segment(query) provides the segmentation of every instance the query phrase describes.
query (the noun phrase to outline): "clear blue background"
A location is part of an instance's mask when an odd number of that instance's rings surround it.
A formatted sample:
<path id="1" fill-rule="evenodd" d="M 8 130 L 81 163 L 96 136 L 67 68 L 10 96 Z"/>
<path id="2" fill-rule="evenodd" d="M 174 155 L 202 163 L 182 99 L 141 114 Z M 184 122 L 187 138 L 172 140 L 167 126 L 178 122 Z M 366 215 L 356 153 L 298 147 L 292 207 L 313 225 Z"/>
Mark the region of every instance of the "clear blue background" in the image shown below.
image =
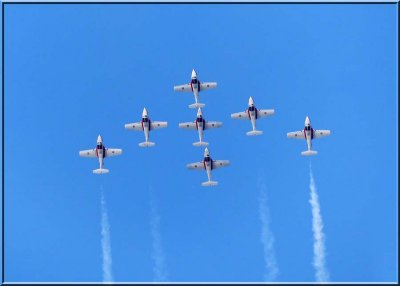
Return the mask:
<path id="1" fill-rule="evenodd" d="M 160 232 L 169 281 L 262 281 L 265 270 L 258 205 L 258 179 L 266 183 L 276 259 L 280 274 L 276 281 L 314 281 L 311 215 L 309 200 L 309 164 L 311 160 L 320 200 L 327 250 L 326 265 L 332 281 L 397 281 L 398 124 L 397 71 L 397 5 L 47 5 L 5 5 L 5 281 L 101 281 L 100 188 L 104 187 L 111 229 L 112 269 L 115 281 L 150 281 L 154 280 L 150 218 L 150 188 L 158 208 Z M 206 180 L 205 172 L 187 171 L 185 165 L 202 159 L 203 149 L 191 145 L 197 138 L 197 132 L 178 129 L 178 122 L 194 120 L 197 111 L 187 107 L 195 101 L 191 93 L 173 93 L 173 85 L 189 82 L 192 68 L 197 69 L 200 81 L 217 81 L 219 88 L 201 93 L 205 119 L 223 121 L 222 128 L 205 132 L 213 159 L 229 159 L 232 166 L 213 172 L 214 179 L 220 181 L 217 188 L 201 188 L 200 183 Z M 123 156 L 105 159 L 105 167 L 110 168 L 110 175 L 94 176 L 91 171 L 99 166 L 97 160 L 78 157 L 78 150 L 94 148 L 98 134 L 102 134 L 106 147 L 123 149 Z M 124 130 L 124 123 L 139 121 L 143 107 L 147 107 L 151 120 L 168 121 L 169 127 L 149 134 L 157 146 L 144 150 L 136 145 L 145 139 L 142 133 Z M 265 132 L 262 136 L 249 137 L 244 134 L 251 128 L 250 122 L 230 120 L 230 113 L 244 111 L 251 95 L 258 108 L 275 108 L 275 115 L 257 122 L 257 127 Z M 313 148 L 320 153 L 311 159 L 299 155 L 307 148 L 304 141 L 286 139 L 286 132 L 302 130 L 308 114 L 315 129 L 332 129 L 332 136 L 313 141 Z"/>

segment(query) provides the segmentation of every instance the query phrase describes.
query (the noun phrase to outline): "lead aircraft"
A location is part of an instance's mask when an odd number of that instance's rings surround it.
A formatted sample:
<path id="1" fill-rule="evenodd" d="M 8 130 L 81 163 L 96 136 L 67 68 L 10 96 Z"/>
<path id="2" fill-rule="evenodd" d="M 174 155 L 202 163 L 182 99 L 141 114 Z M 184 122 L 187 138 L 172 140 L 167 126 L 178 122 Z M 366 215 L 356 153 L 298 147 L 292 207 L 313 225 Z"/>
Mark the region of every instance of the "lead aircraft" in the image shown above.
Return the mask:
<path id="1" fill-rule="evenodd" d="M 252 125 L 253 130 L 246 133 L 249 136 L 257 135 L 261 135 L 263 132 L 259 130 L 256 130 L 256 121 L 257 119 L 273 115 L 274 113 L 274 109 L 268 109 L 260 110 L 255 107 L 254 100 L 250 96 L 248 103 L 248 107 L 246 111 L 231 114 L 231 118 L 234 119 L 241 119 L 250 120 Z"/>
<path id="2" fill-rule="evenodd" d="M 96 157 L 98 158 L 100 167 L 97 169 L 93 170 L 94 175 L 95 174 L 104 174 L 109 173 L 108 169 L 103 168 L 104 162 L 103 164 L 104 158 L 109 157 L 120 155 L 122 154 L 122 149 L 105 148 L 101 135 L 98 135 L 97 144 L 96 148 L 94 149 L 84 150 L 79 152 L 79 155 L 83 157 L 91 157 L 95 158 Z"/>
<path id="3" fill-rule="evenodd" d="M 174 91 L 183 92 L 194 92 L 195 102 L 196 103 L 189 105 L 189 108 L 196 108 L 203 107 L 206 105 L 198 102 L 199 91 L 203 91 L 208 89 L 212 89 L 217 87 L 217 83 L 215 82 L 206 82 L 202 83 L 198 80 L 196 71 L 193 68 L 191 76 L 191 80 L 189 84 L 185 84 L 176 86 L 174 86 Z"/>
<path id="4" fill-rule="evenodd" d="M 219 183 L 216 181 L 212 181 L 211 178 L 211 171 L 222 167 L 227 166 L 230 164 L 229 160 L 214 160 L 210 157 L 210 153 L 207 147 L 205 149 L 203 161 L 187 164 L 187 168 L 191 170 L 206 170 L 208 179 L 208 181 L 202 183 L 201 185 L 204 186 L 215 186 Z"/>
<path id="5" fill-rule="evenodd" d="M 151 121 L 149 117 L 148 116 L 148 111 L 144 107 L 142 114 L 142 119 L 140 122 L 132 123 L 125 124 L 125 129 L 131 130 L 142 131 L 144 132 L 145 138 L 145 142 L 144 142 L 137 144 L 141 147 L 151 147 L 155 145 L 155 143 L 153 142 L 149 142 L 149 134 L 151 130 L 168 127 L 167 126 L 167 122 L 157 121 Z"/>
<path id="6" fill-rule="evenodd" d="M 198 132 L 199 138 L 199 142 L 195 142 L 194 141 L 193 146 L 208 146 L 209 144 L 208 142 L 204 142 L 203 139 L 203 131 L 209 129 L 214 128 L 218 128 L 222 126 L 222 122 L 210 121 L 205 121 L 201 108 L 199 108 L 197 114 L 196 120 L 193 122 L 189 122 L 179 123 L 179 128 L 197 130 Z"/>
<path id="7" fill-rule="evenodd" d="M 304 156 L 307 156 L 316 155 L 318 151 L 315 151 L 311 150 L 312 144 L 312 140 L 318 138 L 330 135 L 331 131 L 329 130 L 315 130 L 311 127 L 311 123 L 309 117 L 307 116 L 305 120 L 305 125 L 304 129 L 300 131 L 286 133 L 288 138 L 305 139 L 307 142 L 308 150 L 300 153 Z"/>

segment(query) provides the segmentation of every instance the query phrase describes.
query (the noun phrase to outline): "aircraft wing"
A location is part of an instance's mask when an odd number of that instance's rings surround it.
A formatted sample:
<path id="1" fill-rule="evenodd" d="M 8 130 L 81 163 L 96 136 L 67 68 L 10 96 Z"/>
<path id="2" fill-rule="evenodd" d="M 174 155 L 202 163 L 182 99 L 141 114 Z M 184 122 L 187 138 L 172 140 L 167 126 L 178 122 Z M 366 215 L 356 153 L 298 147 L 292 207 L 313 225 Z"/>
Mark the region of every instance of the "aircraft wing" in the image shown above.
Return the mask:
<path id="1" fill-rule="evenodd" d="M 87 150 L 84 150 L 79 152 L 79 155 L 83 157 L 97 157 L 96 150 L 97 149 L 91 149 Z"/>
<path id="2" fill-rule="evenodd" d="M 213 169 L 216 169 L 227 166 L 231 163 L 230 162 L 229 160 L 214 160 L 213 163 Z"/>
<path id="3" fill-rule="evenodd" d="M 249 117 L 247 112 L 237 112 L 239 113 L 235 113 L 231 114 L 231 118 L 234 119 L 249 119 Z"/>
<path id="4" fill-rule="evenodd" d="M 304 139 L 305 139 L 304 131 L 298 131 L 294 132 L 291 132 L 287 133 L 287 137 L 289 138 Z"/>
<path id="5" fill-rule="evenodd" d="M 137 122 L 135 123 L 131 123 L 125 124 L 125 129 L 140 131 L 143 131 L 142 123 L 141 122 Z"/>
<path id="6" fill-rule="evenodd" d="M 195 122 L 186 122 L 182 123 L 179 123 L 179 128 L 189 129 L 193 129 L 196 130 L 197 128 Z"/>
<path id="7" fill-rule="evenodd" d="M 200 83 L 200 91 L 209 89 L 213 89 L 217 87 L 217 83 L 215 82 L 207 82 L 203 83 Z"/>
<path id="8" fill-rule="evenodd" d="M 186 165 L 187 168 L 193 170 L 203 170 L 205 169 L 204 164 L 203 162 L 197 162 L 195 163 L 191 163 Z"/>
<path id="9" fill-rule="evenodd" d="M 207 121 L 205 125 L 205 129 L 218 128 L 222 126 L 222 122 L 211 121 Z"/>
<path id="10" fill-rule="evenodd" d="M 274 109 L 264 109 L 262 110 L 257 110 L 257 114 L 259 118 L 270 116 L 274 114 Z"/>
<path id="11" fill-rule="evenodd" d="M 122 154 L 122 149 L 116 149 L 110 148 L 106 148 L 106 157 L 108 157 L 117 156 Z"/>
<path id="12" fill-rule="evenodd" d="M 183 92 L 191 92 L 193 91 L 191 85 L 189 84 L 186 84 L 182 85 L 174 86 L 174 91 Z"/>
<path id="13" fill-rule="evenodd" d="M 150 128 L 154 130 L 155 129 L 166 128 L 167 126 L 167 122 L 155 121 L 151 121 L 151 123 L 149 124 L 151 124 Z"/>
<path id="14" fill-rule="evenodd" d="M 330 130 L 315 130 L 314 133 L 314 138 L 319 138 L 324 137 L 330 135 Z"/>

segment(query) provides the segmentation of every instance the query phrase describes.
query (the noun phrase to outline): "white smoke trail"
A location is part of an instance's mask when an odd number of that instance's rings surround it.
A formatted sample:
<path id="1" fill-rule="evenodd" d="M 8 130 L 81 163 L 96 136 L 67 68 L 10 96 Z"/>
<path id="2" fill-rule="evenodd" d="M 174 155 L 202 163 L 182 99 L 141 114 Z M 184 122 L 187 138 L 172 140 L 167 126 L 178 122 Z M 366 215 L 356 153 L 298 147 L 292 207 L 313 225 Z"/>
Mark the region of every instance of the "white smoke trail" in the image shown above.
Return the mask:
<path id="1" fill-rule="evenodd" d="M 259 199 L 259 217 L 261 221 L 262 226 L 262 230 L 260 240 L 263 245 L 264 249 L 265 272 L 264 278 L 266 282 L 274 281 L 277 276 L 279 272 L 275 256 L 274 245 L 274 237 L 272 232 L 270 229 L 270 219 L 269 210 L 267 202 L 266 185 L 259 180 L 259 187 L 260 191 L 258 201 Z"/>
<path id="2" fill-rule="evenodd" d="M 311 205 L 312 209 L 312 226 L 314 238 L 314 242 L 313 249 L 314 253 L 313 264 L 316 272 L 315 274 L 317 282 L 325 282 L 329 281 L 329 274 L 325 267 L 325 237 L 323 231 L 323 225 L 318 198 L 318 196 L 310 162 L 310 194 L 311 198 L 309 201 Z"/>
<path id="3" fill-rule="evenodd" d="M 113 278 L 112 277 L 112 259 L 111 255 L 110 232 L 110 226 L 108 220 L 108 216 L 104 194 L 102 186 L 101 187 L 101 240 L 102 246 L 103 262 L 102 266 L 103 270 L 103 282 L 112 282 Z"/>
<path id="4" fill-rule="evenodd" d="M 159 227 L 161 218 L 159 216 L 156 203 L 151 191 L 150 189 L 150 216 L 151 232 L 153 241 L 152 245 L 153 249 L 152 257 L 155 264 L 153 268 L 154 274 L 154 281 L 156 282 L 167 281 L 167 273 L 165 263 L 165 255 L 163 250 L 162 245 L 161 235 Z"/>

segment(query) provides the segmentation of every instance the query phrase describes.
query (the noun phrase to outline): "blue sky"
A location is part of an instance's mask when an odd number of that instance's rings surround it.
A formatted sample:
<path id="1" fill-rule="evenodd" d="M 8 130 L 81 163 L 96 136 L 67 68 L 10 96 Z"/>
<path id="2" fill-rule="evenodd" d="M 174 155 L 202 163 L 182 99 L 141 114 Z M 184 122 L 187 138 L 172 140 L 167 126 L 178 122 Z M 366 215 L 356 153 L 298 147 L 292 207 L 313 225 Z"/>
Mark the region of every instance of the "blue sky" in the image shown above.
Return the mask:
<path id="1" fill-rule="evenodd" d="M 398 177 L 397 18 L 397 5 L 14 5 L 6 4 L 5 11 L 5 281 L 102 281 L 101 200 L 102 189 L 107 209 L 114 281 L 152 281 L 160 278 L 156 271 L 160 266 L 166 281 L 264 281 L 266 267 L 261 239 L 262 226 L 259 210 L 261 183 L 264 187 L 278 275 L 274 281 L 314 281 L 312 217 L 310 204 L 309 165 L 311 160 L 324 226 L 327 268 L 331 281 L 397 281 L 398 244 Z M 205 119 L 224 122 L 220 129 L 204 132 L 213 159 L 229 159 L 232 165 L 214 172 L 213 178 L 220 182 L 217 188 L 203 188 L 199 184 L 207 179 L 205 172 L 187 171 L 185 164 L 202 160 L 203 150 L 190 144 L 198 139 L 196 132 L 178 129 L 178 122 L 194 120 L 197 111 L 187 108 L 194 101 L 193 94 L 173 93 L 173 85 L 189 82 L 191 69 L 196 68 L 200 81 L 218 81 L 218 88 L 200 94 Z M 319 155 L 310 159 L 299 154 L 306 149 L 306 142 L 286 139 L 286 132 L 301 130 L 308 114 L 315 129 L 332 129 L 332 136 L 312 142 Z M 123 149 L 122 156 L 105 159 L 105 167 L 110 169 L 109 175 L 95 176 L 91 171 L 99 166 L 97 160 L 78 157 L 78 150 L 94 148 L 98 134 L 102 134 L 106 147 Z M 139 121 L 144 106 L 152 120 L 168 121 L 168 128 L 152 132 L 151 139 L 157 144 L 154 148 L 142 149 L 137 144 L 143 141 L 143 133 L 124 130 L 124 123 Z M 244 134 L 251 128 L 250 122 L 231 120 L 229 114 L 245 110 L 250 95 L 258 108 L 275 109 L 275 115 L 257 122 L 257 127 L 265 132 L 262 136 L 249 137 Z"/>

